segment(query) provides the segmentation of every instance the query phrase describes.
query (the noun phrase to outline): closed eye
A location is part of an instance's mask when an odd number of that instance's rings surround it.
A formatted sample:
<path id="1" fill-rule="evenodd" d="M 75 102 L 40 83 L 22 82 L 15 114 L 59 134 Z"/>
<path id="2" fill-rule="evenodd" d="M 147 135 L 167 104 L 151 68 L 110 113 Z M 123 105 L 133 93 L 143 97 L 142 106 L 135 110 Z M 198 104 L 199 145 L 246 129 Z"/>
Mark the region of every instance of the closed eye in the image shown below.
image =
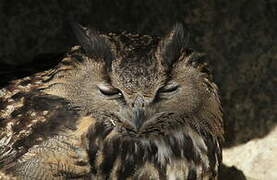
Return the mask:
<path id="1" fill-rule="evenodd" d="M 166 86 L 165 86 L 159 89 L 158 92 L 159 93 L 170 93 L 176 91 L 179 87 L 179 85 L 168 85 Z"/>
<path id="2" fill-rule="evenodd" d="M 102 94 L 109 97 L 114 97 L 112 96 L 121 97 L 122 95 L 122 94 L 120 90 L 111 86 L 100 85 L 99 87 L 98 85 L 99 90 L 101 93 Z"/>
<path id="3" fill-rule="evenodd" d="M 179 87 L 181 87 L 176 83 L 172 83 L 168 84 L 164 86 L 163 86 L 156 92 L 155 101 L 158 101 L 162 99 L 168 99 L 172 97 L 177 92 Z"/>
<path id="4" fill-rule="evenodd" d="M 119 90 L 115 89 L 107 90 L 99 89 L 102 94 L 106 96 L 111 96 L 119 94 L 121 94 L 121 92 Z"/>

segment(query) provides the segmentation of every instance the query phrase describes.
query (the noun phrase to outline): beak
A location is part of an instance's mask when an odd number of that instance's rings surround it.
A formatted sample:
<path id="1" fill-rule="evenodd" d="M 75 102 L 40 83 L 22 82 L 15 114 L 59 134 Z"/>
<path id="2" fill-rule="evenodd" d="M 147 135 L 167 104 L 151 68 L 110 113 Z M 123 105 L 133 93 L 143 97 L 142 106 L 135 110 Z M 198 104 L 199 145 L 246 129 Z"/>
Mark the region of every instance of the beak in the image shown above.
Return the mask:
<path id="1" fill-rule="evenodd" d="M 132 104 L 132 116 L 131 120 L 133 125 L 134 125 L 136 130 L 139 130 L 144 122 L 146 118 L 145 111 L 145 102 L 143 97 L 139 95 L 135 98 L 135 99 L 133 103 Z"/>
<path id="2" fill-rule="evenodd" d="M 133 110 L 133 115 L 132 122 L 134 125 L 136 130 L 139 130 L 143 124 L 146 118 L 145 114 L 145 110 L 142 108 L 138 107 Z"/>

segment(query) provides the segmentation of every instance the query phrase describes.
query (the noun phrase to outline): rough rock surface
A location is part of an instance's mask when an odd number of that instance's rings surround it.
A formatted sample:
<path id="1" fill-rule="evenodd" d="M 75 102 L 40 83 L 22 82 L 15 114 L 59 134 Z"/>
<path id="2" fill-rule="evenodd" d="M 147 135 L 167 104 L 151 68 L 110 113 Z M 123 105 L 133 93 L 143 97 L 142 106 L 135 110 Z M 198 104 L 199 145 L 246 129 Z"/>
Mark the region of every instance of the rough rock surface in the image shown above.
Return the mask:
<path id="1" fill-rule="evenodd" d="M 277 0 L 235 0 L 231 1 L 213 0 L 208 1 L 196 0 L 176 0 L 173 4 L 166 0 L 154 1 L 133 1 L 119 0 L 115 1 L 101 0 L 90 1 L 86 0 L 74 1 L 39 1 L 27 0 L 23 1 L 11 0 L 0 0 L 0 19 L 1 23 L 0 34 L 0 62 L 11 64 L 23 64 L 32 60 L 37 55 L 43 53 L 52 53 L 56 54 L 62 52 L 73 45 L 75 41 L 66 22 L 69 17 L 84 25 L 90 24 L 102 31 L 109 32 L 126 30 L 132 32 L 161 35 L 165 32 L 177 21 L 184 23 L 190 33 L 189 46 L 209 54 L 214 69 L 215 79 L 220 88 L 225 116 L 225 135 L 226 143 L 224 147 L 228 148 L 242 144 L 257 138 L 261 139 L 271 132 L 277 123 L 277 103 L 273 103 L 276 95 L 277 75 L 276 71 L 277 65 Z M 0 65 L 0 75 L 7 74 L 6 70 Z M 0 82 L 4 85 L 6 78 L 2 78 Z M 43 57 L 47 62 L 50 58 Z M 241 160 L 242 164 L 247 162 Z M 26 72 L 21 72 L 20 76 Z"/>
<path id="2" fill-rule="evenodd" d="M 251 177 L 252 179 L 263 180 L 263 179 L 270 180 L 277 180 L 277 126 L 273 131 L 265 137 L 260 139 L 256 139 L 242 145 L 228 149 L 225 149 L 223 153 L 224 163 L 229 166 L 235 166 L 244 172 L 245 176 Z"/>

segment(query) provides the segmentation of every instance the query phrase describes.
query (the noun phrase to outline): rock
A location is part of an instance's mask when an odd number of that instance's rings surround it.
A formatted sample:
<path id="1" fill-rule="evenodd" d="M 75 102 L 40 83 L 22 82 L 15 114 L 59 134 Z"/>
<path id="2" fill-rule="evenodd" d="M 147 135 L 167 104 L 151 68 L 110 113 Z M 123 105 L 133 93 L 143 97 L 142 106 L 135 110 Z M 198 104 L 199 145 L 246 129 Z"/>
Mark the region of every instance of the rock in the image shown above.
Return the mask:
<path id="1" fill-rule="evenodd" d="M 245 175 L 250 178 L 260 180 L 264 179 L 269 180 L 276 180 L 277 178 L 277 126 L 276 128 L 269 133 L 266 137 L 260 139 L 256 139 L 252 140 L 245 144 L 240 145 L 229 149 L 225 149 L 223 153 L 223 161 L 226 165 L 231 166 L 235 166 L 241 170 L 242 170 Z"/>
<path id="2" fill-rule="evenodd" d="M 220 168 L 218 180 L 248 180 L 250 179 L 246 179 L 246 178 L 242 171 L 233 166 L 229 167 L 223 164 Z"/>

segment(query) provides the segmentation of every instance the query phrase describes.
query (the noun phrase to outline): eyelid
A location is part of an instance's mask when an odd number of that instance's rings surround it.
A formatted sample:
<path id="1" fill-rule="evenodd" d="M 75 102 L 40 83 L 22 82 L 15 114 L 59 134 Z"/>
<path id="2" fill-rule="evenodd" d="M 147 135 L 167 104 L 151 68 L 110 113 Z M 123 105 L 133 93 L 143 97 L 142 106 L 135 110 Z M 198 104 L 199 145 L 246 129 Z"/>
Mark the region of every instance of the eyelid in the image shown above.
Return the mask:
<path id="1" fill-rule="evenodd" d="M 98 88 L 101 93 L 106 96 L 110 96 L 119 95 L 121 96 L 122 94 L 120 90 L 116 88 L 112 87 L 114 86 L 101 84 L 97 86 L 99 87 Z"/>
<path id="2" fill-rule="evenodd" d="M 169 84 L 162 87 L 157 91 L 160 93 L 167 93 L 176 91 L 180 86 L 178 84 L 174 83 L 173 84 Z"/>
<path id="3" fill-rule="evenodd" d="M 115 95 L 120 93 L 120 91 L 116 90 L 118 89 L 112 90 L 104 90 L 100 88 L 99 87 L 100 92 L 105 95 L 110 96 Z"/>
<path id="4" fill-rule="evenodd" d="M 108 84 L 100 84 L 99 83 L 98 88 L 104 91 L 108 91 L 112 89 L 116 89 L 114 87 Z"/>

